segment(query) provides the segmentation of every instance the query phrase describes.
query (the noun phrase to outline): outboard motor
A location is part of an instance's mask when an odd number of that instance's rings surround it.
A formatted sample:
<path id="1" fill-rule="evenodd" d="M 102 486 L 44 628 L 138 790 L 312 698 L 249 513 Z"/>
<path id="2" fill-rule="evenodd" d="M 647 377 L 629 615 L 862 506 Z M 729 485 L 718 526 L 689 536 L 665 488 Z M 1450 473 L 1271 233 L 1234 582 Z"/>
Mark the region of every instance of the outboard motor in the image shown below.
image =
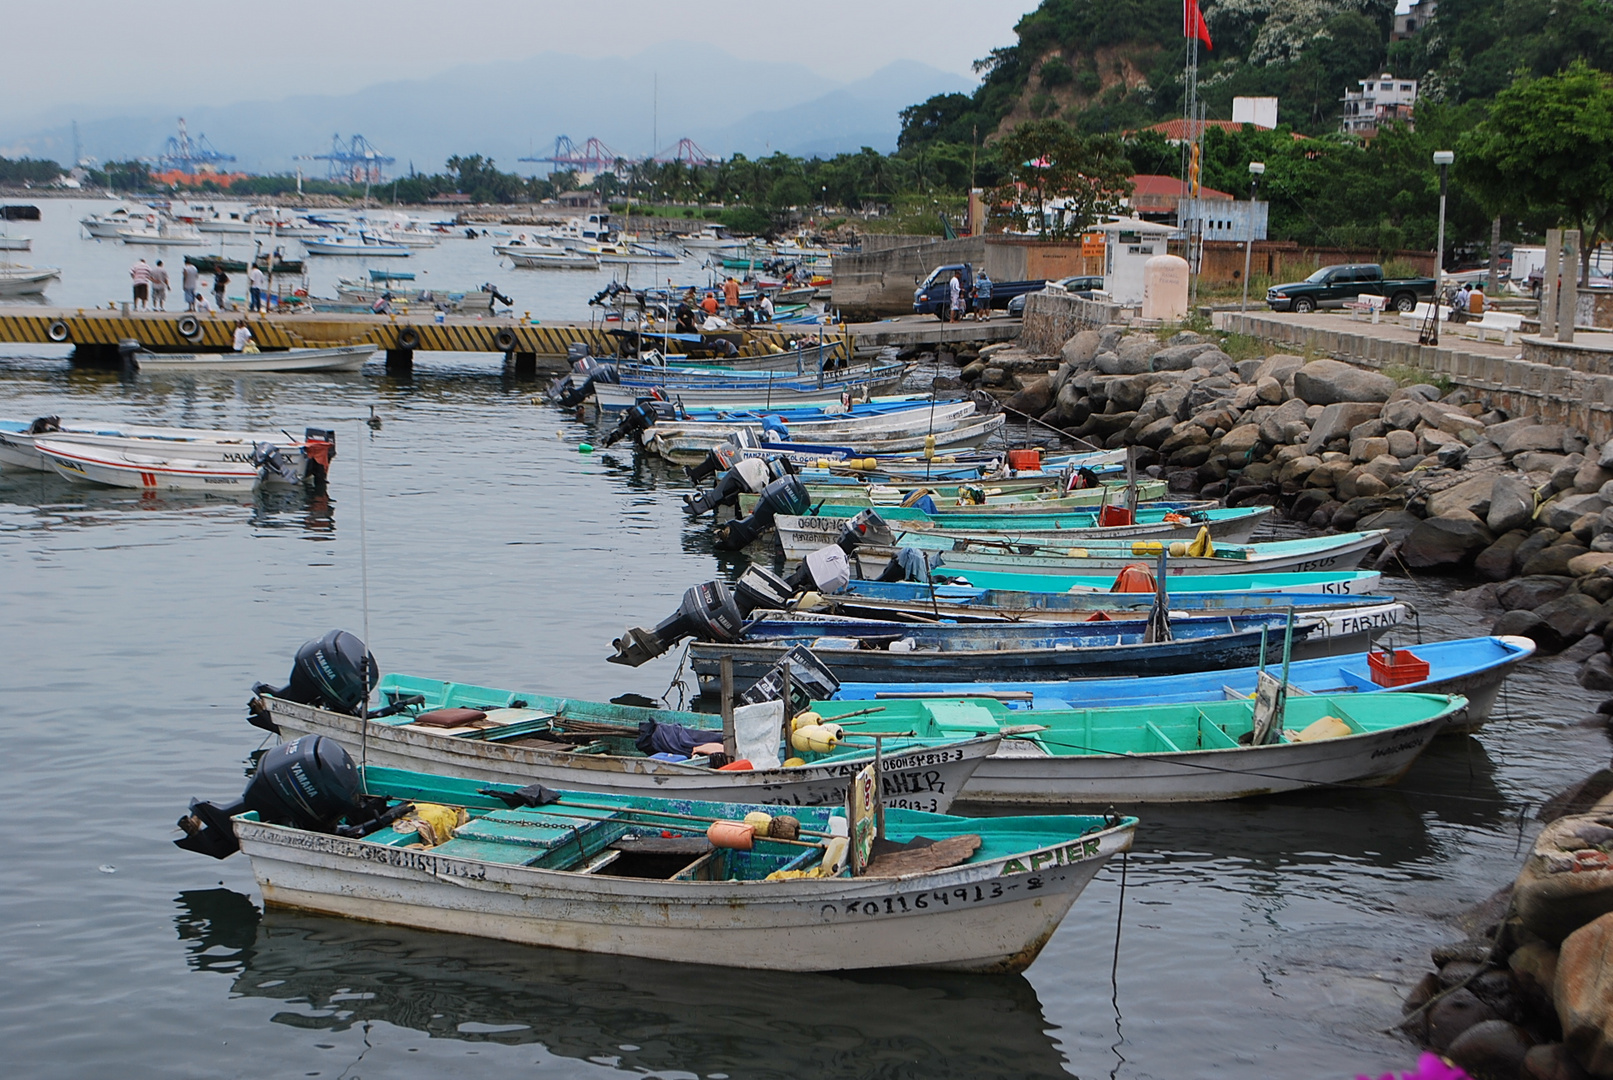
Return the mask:
<path id="1" fill-rule="evenodd" d="M 766 459 L 748 457 L 739 459 L 717 482 L 712 489 L 684 496 L 685 512 L 692 518 L 725 506 L 737 506 L 742 493 L 760 494 L 768 483 L 797 473 L 794 463 L 787 458 L 776 456 Z"/>
<path id="2" fill-rule="evenodd" d="M 343 818 L 364 809 L 359 772 L 349 754 L 334 739 L 309 734 L 265 752 L 254 775 L 239 799 L 222 806 L 206 801 L 192 800 L 188 814 L 177 822 L 186 835 L 173 841 L 179 847 L 223 860 L 239 848 L 230 818 L 243 812 L 256 811 L 262 822 L 334 834 Z"/>
<path id="3" fill-rule="evenodd" d="M 813 700 L 828 700 L 840 689 L 840 680 L 804 645 L 799 644 L 791 647 L 774 667 L 740 696 L 736 704 L 749 705 L 788 698 L 792 712 L 804 711 Z M 787 666 L 789 672 L 787 681 L 784 675 Z"/>
<path id="4" fill-rule="evenodd" d="M 278 689 L 264 683 L 255 684 L 253 695 L 268 694 L 276 698 L 315 706 L 350 715 L 358 715 L 379 678 L 375 660 L 358 636 L 336 629 L 319 639 L 306 642 L 297 652 L 288 684 Z M 249 722 L 271 731 L 276 730 L 261 702 L 255 697 L 249 707 L 252 712 Z"/>
<path id="5" fill-rule="evenodd" d="M 691 482 L 698 484 L 733 467 L 743 456 L 743 450 L 760 448 L 760 443 L 749 428 L 743 427 L 733 430 L 726 441 L 715 446 L 698 465 L 685 467 L 685 474 Z"/>
<path id="6" fill-rule="evenodd" d="M 35 435 L 61 431 L 60 418 L 56 415 L 35 418 L 27 428 L 27 433 Z"/>
<path id="7" fill-rule="evenodd" d="M 602 445 L 608 447 L 625 438 L 632 438 L 636 445 L 642 445 L 642 435 L 663 415 L 662 410 L 670 408 L 667 404 L 649 399 L 641 399 L 632 407 L 628 409 L 616 427 L 603 438 Z"/>
<path id="8" fill-rule="evenodd" d="M 258 469 L 261 481 L 269 483 L 297 484 L 300 479 L 294 466 L 290 464 L 272 443 L 264 442 L 256 442 L 248 461 Z"/>
<path id="9" fill-rule="evenodd" d="M 308 459 L 307 477 L 312 480 L 316 491 L 323 491 L 327 483 L 330 464 L 336 455 L 336 434 L 334 430 L 320 429 L 307 427 L 304 433 L 304 453 Z"/>
<path id="10" fill-rule="evenodd" d="M 760 501 L 750 515 L 718 527 L 715 540 L 718 547 L 726 550 L 737 551 L 749 545 L 771 526 L 778 514 L 805 514 L 811 507 L 810 494 L 799 478 L 789 474 L 766 485 L 760 493 Z"/>
<path id="11" fill-rule="evenodd" d="M 734 642 L 742 638 L 745 615 L 733 591 L 722 581 L 710 581 L 688 589 L 677 611 L 650 630 L 634 627 L 613 642 L 615 654 L 607 658 L 611 662 L 636 667 L 664 653 L 685 637 L 718 642 Z"/>
<path id="12" fill-rule="evenodd" d="M 563 407 L 572 408 L 584 402 L 593 394 L 595 385 L 599 383 L 615 384 L 620 382 L 618 369 L 614 364 L 597 361 L 585 355 L 574 364 L 572 373 L 557 383 L 554 389 L 555 400 Z"/>

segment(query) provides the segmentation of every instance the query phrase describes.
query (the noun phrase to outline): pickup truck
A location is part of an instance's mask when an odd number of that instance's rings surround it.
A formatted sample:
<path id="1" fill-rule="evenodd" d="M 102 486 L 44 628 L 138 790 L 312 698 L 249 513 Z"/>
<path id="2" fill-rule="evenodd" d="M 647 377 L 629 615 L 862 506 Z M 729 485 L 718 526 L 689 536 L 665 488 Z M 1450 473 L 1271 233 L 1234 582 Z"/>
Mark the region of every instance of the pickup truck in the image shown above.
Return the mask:
<path id="1" fill-rule="evenodd" d="M 1436 282 L 1430 278 L 1385 280 L 1379 264 L 1344 264 L 1321 267 L 1302 282 L 1276 285 L 1268 290 L 1266 301 L 1271 310 L 1306 313 L 1322 308 L 1338 308 L 1361 294 L 1385 296 L 1388 308 L 1400 312 L 1413 311 L 1419 299 L 1433 299 Z"/>
<path id="2" fill-rule="evenodd" d="M 948 284 L 954 271 L 960 274 L 967 298 L 974 276 L 972 264 L 946 264 L 936 268 L 918 284 L 915 290 L 913 309 L 916 314 L 934 314 L 943 319 L 949 302 Z M 993 281 L 991 306 L 994 310 L 1006 308 L 1014 297 L 1041 290 L 1047 283 L 1045 279 L 1005 282 Z"/>

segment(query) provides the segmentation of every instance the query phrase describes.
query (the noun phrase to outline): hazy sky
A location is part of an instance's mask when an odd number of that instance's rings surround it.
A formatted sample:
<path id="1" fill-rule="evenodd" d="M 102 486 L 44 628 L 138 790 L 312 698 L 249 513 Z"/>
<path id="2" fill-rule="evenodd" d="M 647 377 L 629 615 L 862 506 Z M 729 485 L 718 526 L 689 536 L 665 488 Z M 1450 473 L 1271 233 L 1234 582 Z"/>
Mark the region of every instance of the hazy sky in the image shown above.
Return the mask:
<path id="1" fill-rule="evenodd" d="M 777 0 L 670 2 L 666 0 L 538 0 L 449 4 L 436 0 L 279 0 L 267 3 L 176 3 L 169 0 L 27 0 L 5 6 L 5 60 L 0 65 L 0 125 L 50 113 L 62 119 L 74 106 L 143 108 L 281 98 L 298 93 L 348 93 L 373 83 L 430 74 L 467 63 L 516 60 L 549 51 L 591 56 L 631 56 L 669 39 L 706 40 L 730 53 L 785 58 L 839 80 L 858 78 L 902 57 L 969 75 L 971 62 L 1014 40 L 1013 25 L 1037 0 L 822 0 L 800 5 Z M 766 86 L 731 87 L 753 108 L 766 101 Z M 714 103 L 724 99 L 720 73 L 714 73 Z"/>

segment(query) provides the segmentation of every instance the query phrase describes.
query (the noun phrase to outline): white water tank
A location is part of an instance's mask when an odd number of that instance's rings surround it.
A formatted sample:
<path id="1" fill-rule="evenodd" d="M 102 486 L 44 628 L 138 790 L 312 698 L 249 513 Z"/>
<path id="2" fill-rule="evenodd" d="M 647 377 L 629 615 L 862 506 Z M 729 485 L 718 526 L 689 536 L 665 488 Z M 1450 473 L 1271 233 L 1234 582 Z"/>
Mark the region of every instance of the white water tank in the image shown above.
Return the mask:
<path id="1" fill-rule="evenodd" d="M 1174 255 L 1162 254 L 1148 258 L 1143 269 L 1143 295 L 1140 314 L 1143 319 L 1157 319 L 1163 321 L 1174 321 L 1184 318 L 1188 314 L 1189 282 L 1189 265 L 1185 259 Z"/>

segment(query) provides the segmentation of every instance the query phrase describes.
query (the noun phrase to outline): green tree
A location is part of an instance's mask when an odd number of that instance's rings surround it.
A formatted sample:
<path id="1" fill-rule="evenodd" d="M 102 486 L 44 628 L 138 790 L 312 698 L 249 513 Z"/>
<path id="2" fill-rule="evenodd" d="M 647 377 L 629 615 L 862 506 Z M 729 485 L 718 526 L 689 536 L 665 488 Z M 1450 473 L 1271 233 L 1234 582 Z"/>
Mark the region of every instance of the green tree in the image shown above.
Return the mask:
<path id="1" fill-rule="evenodd" d="M 1613 212 L 1613 75 L 1595 70 L 1580 59 L 1560 74 L 1518 81 L 1497 95 L 1489 116 L 1463 138 L 1457 148 L 1457 175 L 1499 209 L 1519 207 L 1540 212 L 1580 229 L 1582 270 L 1588 270 L 1590 253 L 1607 231 Z"/>
<path id="2" fill-rule="evenodd" d="M 1071 238 L 1095 222 L 1101 215 L 1115 213 L 1132 189 L 1129 177 L 1133 171 L 1118 139 L 1112 136 L 1082 136 L 1055 119 L 1024 122 L 998 144 L 998 156 L 1004 179 L 990 194 L 994 219 L 1020 232 L 1034 231 L 1045 237 Z"/>

